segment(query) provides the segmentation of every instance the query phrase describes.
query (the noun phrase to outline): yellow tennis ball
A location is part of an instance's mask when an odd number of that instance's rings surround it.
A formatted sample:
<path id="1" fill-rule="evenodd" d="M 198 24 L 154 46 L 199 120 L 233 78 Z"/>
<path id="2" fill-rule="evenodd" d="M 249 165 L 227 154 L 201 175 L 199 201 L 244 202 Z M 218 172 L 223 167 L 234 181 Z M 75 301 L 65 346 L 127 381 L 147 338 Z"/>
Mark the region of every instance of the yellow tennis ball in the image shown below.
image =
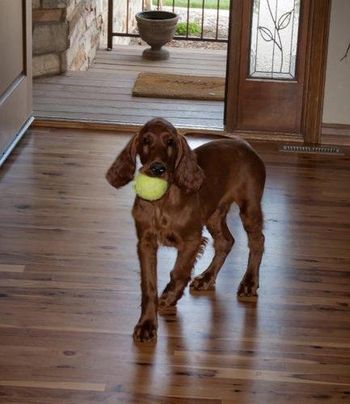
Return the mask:
<path id="1" fill-rule="evenodd" d="M 151 177 L 141 173 L 140 173 L 135 177 L 134 184 L 134 189 L 137 195 L 141 198 L 150 201 L 154 201 L 160 199 L 164 195 L 167 190 L 168 186 L 168 182 L 163 179 L 155 177 Z"/>

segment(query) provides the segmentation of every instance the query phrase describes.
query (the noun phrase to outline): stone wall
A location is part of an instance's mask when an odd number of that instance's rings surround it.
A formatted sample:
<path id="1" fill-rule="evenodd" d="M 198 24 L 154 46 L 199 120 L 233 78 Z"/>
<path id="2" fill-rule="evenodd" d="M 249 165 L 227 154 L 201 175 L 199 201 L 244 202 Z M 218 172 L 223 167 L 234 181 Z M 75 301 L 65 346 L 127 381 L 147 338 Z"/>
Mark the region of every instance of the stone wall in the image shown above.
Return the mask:
<path id="1" fill-rule="evenodd" d="M 100 42 L 101 36 L 104 32 L 103 23 L 107 21 L 107 0 L 33 0 L 33 73 L 34 77 L 48 75 L 59 74 L 68 70 L 86 70 L 94 60 L 95 54 Z"/>

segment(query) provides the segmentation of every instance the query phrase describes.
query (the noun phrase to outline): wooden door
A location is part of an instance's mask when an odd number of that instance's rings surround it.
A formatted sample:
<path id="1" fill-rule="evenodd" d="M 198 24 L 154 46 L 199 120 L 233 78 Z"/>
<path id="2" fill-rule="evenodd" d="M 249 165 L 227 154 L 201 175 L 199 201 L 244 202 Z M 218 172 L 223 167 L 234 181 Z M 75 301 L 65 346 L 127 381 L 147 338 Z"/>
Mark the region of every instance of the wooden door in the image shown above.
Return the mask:
<path id="1" fill-rule="evenodd" d="M 314 28 L 324 23 L 328 29 L 329 7 L 329 0 L 232 0 L 231 13 L 231 26 L 227 74 L 227 92 L 225 114 L 225 127 L 228 132 L 257 132 L 269 136 L 274 133 L 303 135 L 307 139 L 306 128 L 312 124 L 304 117 L 314 118 L 309 113 L 316 105 L 318 110 L 322 109 L 324 70 L 315 82 L 310 79 L 317 68 L 325 59 L 325 54 L 320 47 L 315 53 L 316 43 L 326 44 L 325 33 L 327 29 L 318 30 Z M 307 99 L 307 92 L 315 94 L 314 100 Z M 322 10 L 322 15 L 314 10 Z"/>
<path id="2" fill-rule="evenodd" d="M 32 52 L 31 31 L 31 0 L 1 0 L 0 19 L 0 164 L 2 163 L 30 124 L 32 120 L 32 60 L 31 56 Z"/>

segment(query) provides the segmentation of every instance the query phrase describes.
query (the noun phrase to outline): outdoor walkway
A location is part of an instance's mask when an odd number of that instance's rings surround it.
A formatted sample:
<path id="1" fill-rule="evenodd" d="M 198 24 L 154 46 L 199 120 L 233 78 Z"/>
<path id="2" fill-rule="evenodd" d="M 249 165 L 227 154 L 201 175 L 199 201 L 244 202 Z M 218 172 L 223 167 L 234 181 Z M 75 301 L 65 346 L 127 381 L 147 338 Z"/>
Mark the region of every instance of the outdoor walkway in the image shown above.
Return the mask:
<path id="1" fill-rule="evenodd" d="M 152 117 L 159 116 L 166 118 L 179 127 L 193 127 L 213 129 L 223 129 L 224 102 L 144 98 L 132 97 L 131 92 L 135 79 L 140 72 L 152 72 L 173 73 L 191 75 L 225 76 L 226 62 L 226 52 L 221 50 L 189 49 L 170 48 L 171 56 L 168 61 L 144 61 L 141 56 L 144 48 L 140 46 L 116 46 L 111 53 L 101 49 L 97 55 L 94 65 L 86 72 L 69 72 L 64 75 L 38 79 L 34 80 L 34 113 L 36 118 L 106 123 L 142 124 Z"/>

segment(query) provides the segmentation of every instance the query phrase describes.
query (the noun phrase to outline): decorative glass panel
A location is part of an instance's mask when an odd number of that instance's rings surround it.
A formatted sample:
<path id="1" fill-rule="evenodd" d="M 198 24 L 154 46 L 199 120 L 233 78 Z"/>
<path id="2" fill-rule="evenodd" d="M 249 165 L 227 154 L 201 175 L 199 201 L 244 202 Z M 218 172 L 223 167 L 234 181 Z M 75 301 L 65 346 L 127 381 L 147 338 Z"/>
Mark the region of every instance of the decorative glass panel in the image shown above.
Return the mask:
<path id="1" fill-rule="evenodd" d="M 284 79 L 291 80 L 295 78 L 297 48 L 300 7 L 300 0 L 254 0 L 253 5 L 251 34 L 250 53 L 250 66 L 249 71 L 250 77 L 255 78 Z"/>

